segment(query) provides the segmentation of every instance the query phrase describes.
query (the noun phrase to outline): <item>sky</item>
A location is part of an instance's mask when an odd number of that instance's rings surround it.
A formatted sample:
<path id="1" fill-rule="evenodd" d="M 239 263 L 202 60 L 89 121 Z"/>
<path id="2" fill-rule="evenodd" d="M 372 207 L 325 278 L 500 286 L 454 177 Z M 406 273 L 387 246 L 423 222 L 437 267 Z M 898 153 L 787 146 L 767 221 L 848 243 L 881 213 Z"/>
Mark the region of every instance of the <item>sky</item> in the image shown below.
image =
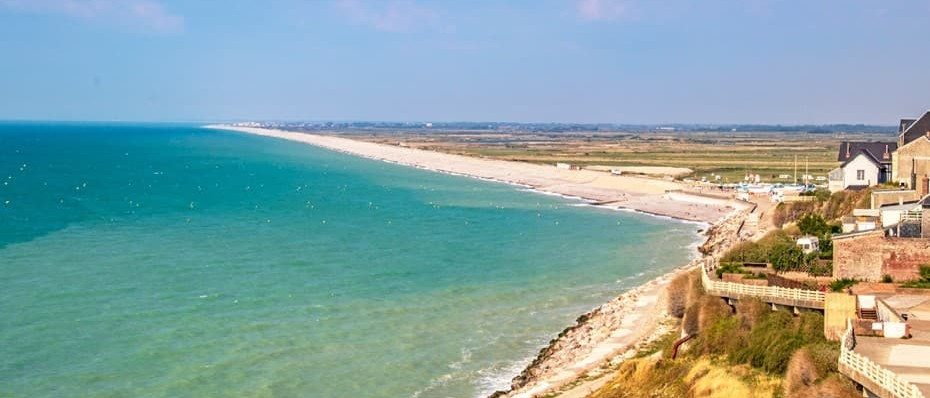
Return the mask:
<path id="1" fill-rule="evenodd" d="M 916 116 L 930 108 L 930 32 L 924 23 L 930 12 L 930 0 L 871 1 L 849 0 L 496 0 L 264 0 L 0 0 L 0 119 L 28 120 L 171 121 L 307 120 L 563 122 L 604 123 L 753 123 L 757 124 L 852 123 L 894 125 L 899 118 Z"/>

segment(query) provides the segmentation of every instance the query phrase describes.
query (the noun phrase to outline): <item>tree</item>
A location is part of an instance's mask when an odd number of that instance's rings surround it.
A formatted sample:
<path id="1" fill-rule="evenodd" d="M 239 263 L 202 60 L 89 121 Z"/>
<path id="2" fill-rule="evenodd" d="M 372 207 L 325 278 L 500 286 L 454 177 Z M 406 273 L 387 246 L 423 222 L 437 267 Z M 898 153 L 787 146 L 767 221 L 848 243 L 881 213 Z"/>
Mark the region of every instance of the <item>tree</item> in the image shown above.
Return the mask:
<path id="1" fill-rule="evenodd" d="M 803 251 L 792 242 L 778 242 L 772 249 L 769 256 L 769 261 L 777 272 L 782 272 L 798 268 L 800 265 L 804 263 L 805 257 Z"/>
<path id="2" fill-rule="evenodd" d="M 807 213 L 801 217 L 797 224 L 802 234 L 809 235 L 813 235 L 822 238 L 831 231 L 831 226 L 827 224 L 827 223 L 822 216 L 816 213 Z"/>

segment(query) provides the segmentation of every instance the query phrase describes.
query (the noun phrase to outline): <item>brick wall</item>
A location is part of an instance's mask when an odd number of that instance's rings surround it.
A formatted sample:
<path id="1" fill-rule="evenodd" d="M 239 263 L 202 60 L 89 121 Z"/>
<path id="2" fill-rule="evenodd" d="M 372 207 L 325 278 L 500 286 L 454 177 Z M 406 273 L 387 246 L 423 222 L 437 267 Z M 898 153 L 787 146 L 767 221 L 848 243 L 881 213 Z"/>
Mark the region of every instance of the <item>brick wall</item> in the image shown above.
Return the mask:
<path id="1" fill-rule="evenodd" d="M 903 281 L 917 279 L 920 265 L 930 264 L 930 239 L 896 238 L 886 238 L 880 230 L 873 233 L 838 239 L 834 240 L 834 255 L 833 274 L 835 278 L 853 278 L 868 281 L 879 281 L 885 275 L 891 275 L 895 281 Z"/>

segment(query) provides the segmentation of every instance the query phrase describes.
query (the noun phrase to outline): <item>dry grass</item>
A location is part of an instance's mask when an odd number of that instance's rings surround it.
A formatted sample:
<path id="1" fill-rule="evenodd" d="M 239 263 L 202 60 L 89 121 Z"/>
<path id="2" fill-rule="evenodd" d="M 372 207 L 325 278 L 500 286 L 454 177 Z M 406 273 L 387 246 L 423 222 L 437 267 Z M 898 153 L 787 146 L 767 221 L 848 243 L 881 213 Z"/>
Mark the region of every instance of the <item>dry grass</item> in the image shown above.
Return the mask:
<path id="1" fill-rule="evenodd" d="M 708 398 L 740 397 L 761 398 L 845 398 L 858 396 L 854 386 L 837 372 L 838 344 L 826 341 L 823 336 L 823 316 L 815 313 L 804 312 L 797 316 L 785 311 L 772 311 L 768 305 L 758 300 L 744 300 L 736 304 L 736 313 L 720 298 L 708 296 L 692 281 L 700 275 L 696 273 L 676 279 L 671 285 L 679 292 L 679 302 L 685 303 L 681 325 L 689 333 L 698 336 L 684 345 L 683 354 L 675 360 L 666 359 L 669 355 L 642 357 L 624 363 L 610 381 L 589 397 L 596 398 L 673 397 Z"/>
<path id="2" fill-rule="evenodd" d="M 712 363 L 706 359 L 702 359 L 693 364 L 683 381 L 690 387 L 688 396 L 698 398 L 730 398 L 734 397 L 763 398 L 772 397 L 781 385 L 781 381 L 775 377 L 755 372 L 747 366 L 733 366 L 721 367 Z"/>
<path id="3" fill-rule="evenodd" d="M 836 152 L 842 140 L 867 140 L 888 139 L 888 136 L 859 134 L 855 136 L 771 132 L 735 133 L 725 132 L 630 133 L 626 132 L 604 133 L 525 133 L 517 134 L 494 132 L 464 134 L 460 132 L 433 132 L 426 134 L 393 132 L 389 133 L 360 134 L 356 137 L 368 141 L 392 144 L 403 142 L 408 146 L 436 151 L 497 159 L 541 163 L 569 162 L 587 166 L 662 166 L 692 169 L 696 178 L 719 174 L 728 182 L 741 181 L 746 173 L 760 174 L 767 180 L 789 182 L 776 178 L 782 174 L 795 174 L 795 156 L 798 160 L 797 174 L 803 174 L 805 167 L 814 176 L 825 176 L 829 170 L 837 167 Z"/>
<path id="4" fill-rule="evenodd" d="M 589 397 L 594 398 L 684 398 L 770 398 L 775 396 L 781 385 L 779 378 L 764 374 L 745 366 L 734 366 L 722 365 L 708 359 L 701 359 L 694 361 L 675 361 L 643 358 L 625 362 L 614 378 Z"/>

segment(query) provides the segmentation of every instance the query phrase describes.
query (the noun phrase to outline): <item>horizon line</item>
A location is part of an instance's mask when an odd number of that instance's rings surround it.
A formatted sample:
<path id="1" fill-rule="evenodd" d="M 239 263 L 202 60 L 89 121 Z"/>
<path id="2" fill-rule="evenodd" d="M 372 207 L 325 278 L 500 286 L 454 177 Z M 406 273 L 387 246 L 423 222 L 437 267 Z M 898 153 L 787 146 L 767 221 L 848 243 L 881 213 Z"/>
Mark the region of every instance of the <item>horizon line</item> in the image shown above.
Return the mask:
<path id="1" fill-rule="evenodd" d="M 203 124 L 274 123 L 358 123 L 435 124 L 477 124 L 550 125 L 607 126 L 658 127 L 690 126 L 697 127 L 755 126 L 766 127 L 820 127 L 841 125 L 888 128 L 898 128 L 897 124 L 878 124 L 859 122 L 836 122 L 824 123 L 802 122 L 791 123 L 739 122 L 666 122 L 654 123 L 632 122 L 577 122 L 555 121 L 519 121 L 467 120 L 388 120 L 366 119 L 218 119 L 179 119 L 175 120 L 153 119 L 80 119 L 30 118 L 0 118 L 0 123 L 92 123 L 153 124 Z"/>

